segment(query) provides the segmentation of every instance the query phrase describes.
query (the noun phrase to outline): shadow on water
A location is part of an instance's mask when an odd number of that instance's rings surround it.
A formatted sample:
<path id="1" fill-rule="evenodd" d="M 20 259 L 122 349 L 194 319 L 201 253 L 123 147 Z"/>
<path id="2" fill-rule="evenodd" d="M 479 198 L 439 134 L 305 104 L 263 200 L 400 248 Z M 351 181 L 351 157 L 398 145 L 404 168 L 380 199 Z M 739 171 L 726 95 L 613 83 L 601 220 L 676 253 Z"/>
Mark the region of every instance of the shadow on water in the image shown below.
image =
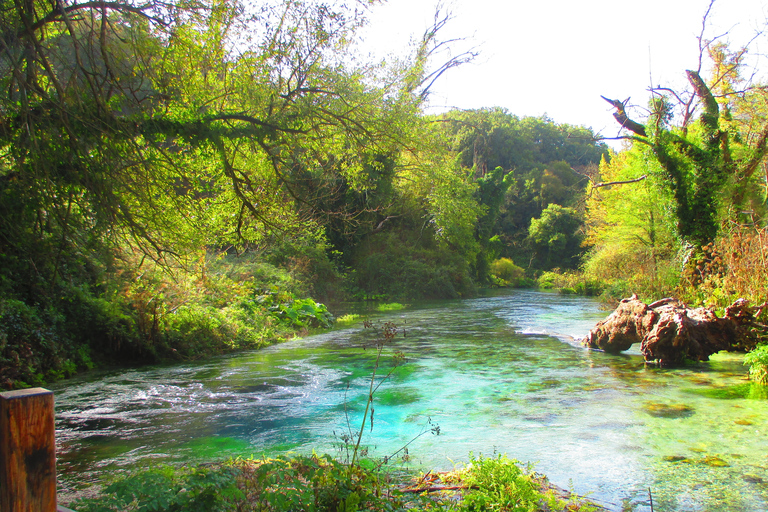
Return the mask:
<path id="1" fill-rule="evenodd" d="M 425 429 L 429 419 L 440 426 L 441 436 L 425 436 L 409 446 L 410 466 L 448 470 L 469 455 L 501 453 L 532 464 L 558 485 L 586 494 L 615 510 L 650 510 L 647 489 L 651 488 L 655 510 L 765 510 L 768 506 L 768 405 L 765 388 L 748 383 L 739 355 L 716 355 L 711 362 L 674 370 L 647 368 L 638 352 L 615 356 L 581 349 L 575 341 L 607 314 L 591 299 L 528 291 L 517 291 L 479 299 L 423 304 L 402 311 L 372 315 L 376 321 L 394 321 L 402 330 L 385 356 L 401 350 L 407 361 L 375 395 L 375 428 L 363 439 L 374 456 L 390 455 Z M 370 346 L 373 334 L 359 325 L 261 350 L 198 363 L 118 371 L 61 384 L 56 391 L 58 454 L 62 488 L 77 488 L 109 470 L 166 462 L 182 462 L 238 455 L 323 452 L 338 454 L 339 435 L 358 426 L 376 353 Z"/>

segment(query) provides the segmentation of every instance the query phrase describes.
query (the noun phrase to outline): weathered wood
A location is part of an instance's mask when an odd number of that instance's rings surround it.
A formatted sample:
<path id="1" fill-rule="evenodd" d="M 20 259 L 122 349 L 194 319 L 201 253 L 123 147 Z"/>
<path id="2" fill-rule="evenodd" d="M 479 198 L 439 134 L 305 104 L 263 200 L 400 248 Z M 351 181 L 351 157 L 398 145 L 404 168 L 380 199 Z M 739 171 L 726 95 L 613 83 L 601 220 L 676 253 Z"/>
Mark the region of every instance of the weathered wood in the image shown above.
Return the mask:
<path id="1" fill-rule="evenodd" d="M 705 361 L 713 354 L 723 350 L 747 351 L 753 348 L 758 341 L 753 328 L 765 328 L 756 323 L 754 313 L 757 308 L 751 308 L 745 299 L 739 299 L 726 309 L 724 317 L 720 318 L 709 308 L 690 308 L 676 299 L 666 298 L 648 305 L 634 297 L 622 300 L 614 312 L 594 327 L 583 341 L 585 346 L 614 353 L 629 349 L 633 344 L 638 343 L 646 361 L 656 363 L 663 366 L 681 364 L 686 360 Z"/>
<path id="2" fill-rule="evenodd" d="M 54 396 L 52 392 L 42 388 L 27 389 L 0 393 L 0 509 L 4 512 L 53 512 L 57 511 L 56 500 L 55 439 L 54 412 Z"/>

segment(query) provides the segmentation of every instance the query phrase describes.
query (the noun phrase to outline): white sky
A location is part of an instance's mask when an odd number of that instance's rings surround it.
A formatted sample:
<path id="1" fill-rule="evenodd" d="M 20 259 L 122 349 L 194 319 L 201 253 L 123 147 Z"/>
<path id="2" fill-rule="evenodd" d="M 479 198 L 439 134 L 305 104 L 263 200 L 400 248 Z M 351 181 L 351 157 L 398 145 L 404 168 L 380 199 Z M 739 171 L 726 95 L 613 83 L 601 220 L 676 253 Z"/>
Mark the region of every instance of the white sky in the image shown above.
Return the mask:
<path id="1" fill-rule="evenodd" d="M 455 18 L 447 28 L 444 37 L 468 37 L 471 41 L 456 49 L 477 46 L 481 53 L 475 62 L 447 72 L 433 89 L 429 104 L 436 110 L 500 106 L 521 117 L 547 114 L 554 122 L 588 126 L 608 137 L 617 135 L 617 125 L 611 115 L 612 109 L 599 95 L 622 100 L 631 97 L 631 103 L 642 106 L 647 104 L 651 75 L 654 84 L 682 89 L 686 84 L 684 71 L 698 66 L 698 36 L 709 0 L 447 0 L 447 6 Z M 411 39 L 418 39 L 434 18 L 436 0 L 390 0 L 385 4 L 371 9 L 371 24 L 362 32 L 378 55 L 402 54 Z M 766 22 L 768 6 L 767 0 L 717 0 L 704 36 L 709 38 L 730 32 L 726 39 L 735 47 L 745 45 Z M 768 50 L 768 36 L 763 35 L 751 44 L 751 55 Z M 762 60 L 760 65 L 768 72 L 768 61 Z"/>

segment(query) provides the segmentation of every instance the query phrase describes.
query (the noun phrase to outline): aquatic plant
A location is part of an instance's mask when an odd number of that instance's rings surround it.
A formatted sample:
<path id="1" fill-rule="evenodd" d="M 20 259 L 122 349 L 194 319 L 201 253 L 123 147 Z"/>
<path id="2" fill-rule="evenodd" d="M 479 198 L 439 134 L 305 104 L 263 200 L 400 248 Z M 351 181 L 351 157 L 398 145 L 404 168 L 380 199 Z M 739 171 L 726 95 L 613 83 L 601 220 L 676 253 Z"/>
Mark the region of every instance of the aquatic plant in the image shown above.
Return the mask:
<path id="1" fill-rule="evenodd" d="M 768 384 L 768 345 L 761 345 L 745 355 L 744 360 L 744 364 L 750 366 L 749 371 L 750 379 L 755 382 L 761 384 Z"/>
<path id="2" fill-rule="evenodd" d="M 394 302 L 390 303 L 385 303 L 377 305 L 377 310 L 381 312 L 394 311 L 398 311 L 404 309 L 406 306 L 400 303 Z"/>
<path id="3" fill-rule="evenodd" d="M 693 415 L 695 412 L 693 408 L 685 404 L 670 404 L 655 402 L 647 402 L 642 408 L 651 416 L 663 418 L 684 418 Z"/>

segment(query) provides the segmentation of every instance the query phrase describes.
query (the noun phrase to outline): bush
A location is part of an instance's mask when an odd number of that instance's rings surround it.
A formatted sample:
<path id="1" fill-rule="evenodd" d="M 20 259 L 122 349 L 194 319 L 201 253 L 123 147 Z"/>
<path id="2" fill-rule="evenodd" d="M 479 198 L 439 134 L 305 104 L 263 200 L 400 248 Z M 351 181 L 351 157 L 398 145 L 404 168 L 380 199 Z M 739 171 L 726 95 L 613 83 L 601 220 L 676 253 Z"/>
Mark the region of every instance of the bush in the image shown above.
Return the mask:
<path id="1" fill-rule="evenodd" d="M 553 269 L 555 270 L 542 273 L 536 281 L 537 287 L 541 289 L 557 289 L 560 293 L 567 294 L 575 294 L 587 296 L 593 296 L 600 295 L 603 290 L 605 285 L 599 281 L 588 277 L 584 274 L 579 272 L 571 272 L 567 271 L 562 274 L 559 269 Z"/>
<path id="2" fill-rule="evenodd" d="M 745 355 L 744 360 L 744 364 L 750 366 L 749 371 L 750 379 L 755 382 L 761 384 L 768 384 L 768 345 L 761 345 Z"/>
<path id="3" fill-rule="evenodd" d="M 684 299 L 693 304 L 712 305 L 726 307 L 739 298 L 747 299 L 751 304 L 760 304 L 768 301 L 768 261 L 768 228 L 743 227 L 735 226 L 722 233 L 714 242 L 702 248 L 700 252 L 692 256 L 686 268 L 680 289 L 680 293 Z M 768 320 L 768 312 L 764 312 L 763 321 Z"/>
<path id="4" fill-rule="evenodd" d="M 92 366 L 88 347 L 76 344 L 66 329 L 66 320 L 61 312 L 52 307 L 30 306 L 19 300 L 8 299 L 0 300 L 0 388 L 20 388 L 38 385 L 72 376 L 80 369 Z"/>
<path id="5" fill-rule="evenodd" d="M 568 501 L 563 500 L 553 491 L 546 478 L 531 471 L 522 471 L 519 461 L 509 459 L 506 455 L 499 455 L 495 458 L 474 457 L 470 453 L 470 462 L 466 468 L 455 473 L 454 478 L 463 484 L 468 489 L 457 506 L 450 509 L 469 512 L 483 511 L 532 512 L 543 510 L 578 510 L 583 512 L 596 511 L 595 505 L 571 494 Z"/>
<path id="6" fill-rule="evenodd" d="M 213 469 L 200 467 L 190 468 L 175 468 L 168 465 L 147 471 L 140 472 L 118 480 L 108 486 L 95 498 L 78 500 L 73 505 L 79 512 L 102 512 L 132 510 L 159 512 L 181 511 L 200 512 L 219 512 L 237 510 L 233 505 L 242 501 L 244 494 L 237 486 L 236 477 L 238 473 L 234 468 L 222 466 Z"/>
<path id="7" fill-rule="evenodd" d="M 496 278 L 501 281 L 500 285 L 517 287 L 524 283 L 525 283 L 525 273 L 524 269 L 514 264 L 513 260 L 509 258 L 502 258 L 494 260 L 490 265 L 490 273 Z"/>
<path id="8" fill-rule="evenodd" d="M 510 511 L 533 512 L 539 509 L 539 504 L 543 497 L 529 475 L 524 474 L 518 466 L 518 461 L 511 460 L 504 456 L 500 455 L 495 458 L 475 458 L 470 455 L 470 465 L 462 476 L 463 484 L 472 489 L 464 495 L 461 505 L 460 510 L 465 511 L 497 510 Z"/>

